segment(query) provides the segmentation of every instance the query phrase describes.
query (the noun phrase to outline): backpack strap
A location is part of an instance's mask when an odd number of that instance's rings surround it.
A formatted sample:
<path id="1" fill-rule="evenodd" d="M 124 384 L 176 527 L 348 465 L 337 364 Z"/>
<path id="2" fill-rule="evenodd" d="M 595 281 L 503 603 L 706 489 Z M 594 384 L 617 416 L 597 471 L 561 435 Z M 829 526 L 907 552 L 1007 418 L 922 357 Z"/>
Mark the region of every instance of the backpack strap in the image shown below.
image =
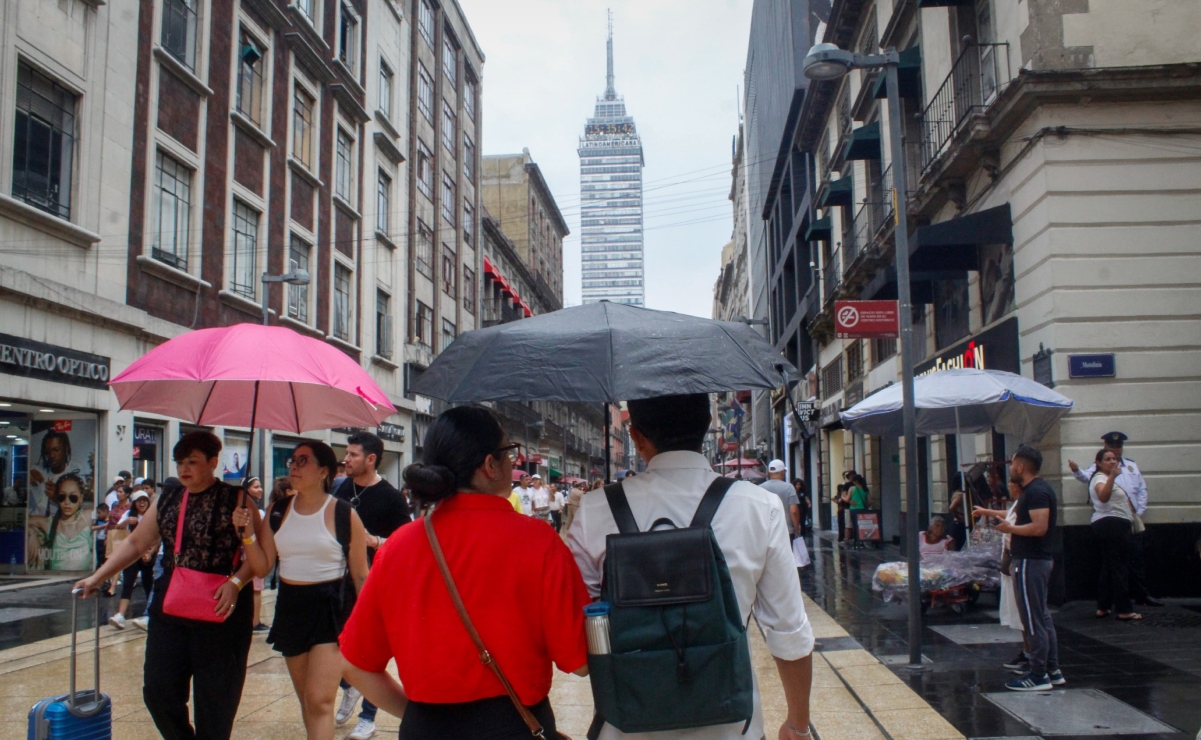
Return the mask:
<path id="1" fill-rule="evenodd" d="M 349 502 L 342 499 L 335 499 L 335 511 L 334 515 L 335 531 L 335 536 L 342 548 L 343 553 L 349 563 L 349 556 L 351 540 L 351 519 L 350 515 L 352 508 Z"/>
<path id="2" fill-rule="evenodd" d="M 639 532 L 638 526 L 634 518 L 624 491 L 623 483 L 619 481 L 604 487 L 604 491 L 612 514 L 621 534 L 630 534 Z"/>
<path id="3" fill-rule="evenodd" d="M 736 481 L 730 478 L 718 477 L 707 489 L 697 509 L 689 527 L 709 527 L 714 516 L 729 489 Z"/>
<path id="4" fill-rule="evenodd" d="M 286 515 L 290 508 L 296 495 L 292 495 L 279 500 L 273 505 L 268 521 L 270 527 L 273 533 L 278 532 Z"/>

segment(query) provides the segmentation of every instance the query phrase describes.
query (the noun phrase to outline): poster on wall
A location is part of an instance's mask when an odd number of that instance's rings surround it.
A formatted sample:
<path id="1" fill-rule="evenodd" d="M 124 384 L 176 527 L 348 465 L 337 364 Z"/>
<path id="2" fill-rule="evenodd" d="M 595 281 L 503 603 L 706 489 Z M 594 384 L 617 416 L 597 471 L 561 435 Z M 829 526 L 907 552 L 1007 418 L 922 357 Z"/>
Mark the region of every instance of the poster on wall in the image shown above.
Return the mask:
<path id="1" fill-rule="evenodd" d="M 221 455 L 221 463 L 220 478 L 225 481 L 239 485 L 248 473 L 247 466 L 249 454 L 249 438 L 240 435 L 226 434 Z"/>
<path id="2" fill-rule="evenodd" d="M 93 534 L 91 530 L 95 497 L 95 450 L 97 425 L 95 419 L 58 419 L 33 422 L 31 427 L 26 536 L 26 565 L 28 571 L 87 571 L 93 568 Z"/>

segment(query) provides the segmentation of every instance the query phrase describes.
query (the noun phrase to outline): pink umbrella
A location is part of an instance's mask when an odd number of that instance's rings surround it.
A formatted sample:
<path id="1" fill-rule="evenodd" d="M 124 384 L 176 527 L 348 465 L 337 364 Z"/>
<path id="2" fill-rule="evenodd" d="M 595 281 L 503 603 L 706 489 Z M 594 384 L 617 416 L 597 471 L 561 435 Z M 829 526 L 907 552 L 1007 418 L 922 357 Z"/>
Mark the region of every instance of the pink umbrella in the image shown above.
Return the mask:
<path id="1" fill-rule="evenodd" d="M 297 432 L 343 426 L 375 426 L 396 411 L 381 389 L 357 363 L 335 347 L 285 328 L 243 323 L 228 327 L 197 330 L 165 342 L 137 360 L 110 382 L 122 409 L 156 413 L 203 425 L 245 427 Z"/>
<path id="2" fill-rule="evenodd" d="M 717 467 L 726 468 L 736 467 L 751 468 L 759 467 L 762 463 L 760 461 L 746 458 L 737 458 L 719 464 Z"/>

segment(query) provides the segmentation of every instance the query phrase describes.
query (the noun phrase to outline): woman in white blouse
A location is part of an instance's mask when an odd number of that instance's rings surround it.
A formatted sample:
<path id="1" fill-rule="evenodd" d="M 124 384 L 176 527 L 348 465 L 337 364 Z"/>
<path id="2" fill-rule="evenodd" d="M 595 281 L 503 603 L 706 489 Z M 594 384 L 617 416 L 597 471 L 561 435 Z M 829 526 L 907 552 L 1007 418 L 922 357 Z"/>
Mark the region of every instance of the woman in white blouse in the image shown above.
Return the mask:
<path id="1" fill-rule="evenodd" d="M 1089 495 L 1094 511 L 1091 520 L 1093 534 L 1101 555 L 1101 570 L 1098 588 L 1096 617 L 1103 618 L 1116 611 L 1118 620 L 1129 621 L 1142 619 L 1141 615 L 1134 612 L 1129 592 L 1128 579 L 1129 560 L 1128 555 L 1135 517 L 1127 492 L 1115 482 L 1121 470 L 1119 460 L 1112 451 L 1103 449 L 1096 454 L 1096 471 L 1089 484 Z"/>

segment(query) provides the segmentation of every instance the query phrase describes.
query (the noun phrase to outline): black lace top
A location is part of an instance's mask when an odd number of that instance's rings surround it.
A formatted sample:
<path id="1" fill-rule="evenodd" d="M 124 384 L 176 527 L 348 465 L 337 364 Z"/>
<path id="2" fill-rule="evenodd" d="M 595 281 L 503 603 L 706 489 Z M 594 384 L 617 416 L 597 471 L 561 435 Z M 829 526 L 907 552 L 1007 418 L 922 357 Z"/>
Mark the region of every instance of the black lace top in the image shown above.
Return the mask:
<path id="1" fill-rule="evenodd" d="M 238 503 L 239 495 L 237 489 L 218 480 L 213 486 L 203 492 L 189 495 L 178 563 L 184 567 L 204 572 L 226 574 L 233 573 L 234 557 L 241 547 L 241 539 L 232 522 L 232 515 Z M 163 569 L 168 572 L 173 571 L 176 563 L 175 550 L 176 527 L 184 488 L 162 493 L 158 505 L 158 525 L 163 544 Z"/>

